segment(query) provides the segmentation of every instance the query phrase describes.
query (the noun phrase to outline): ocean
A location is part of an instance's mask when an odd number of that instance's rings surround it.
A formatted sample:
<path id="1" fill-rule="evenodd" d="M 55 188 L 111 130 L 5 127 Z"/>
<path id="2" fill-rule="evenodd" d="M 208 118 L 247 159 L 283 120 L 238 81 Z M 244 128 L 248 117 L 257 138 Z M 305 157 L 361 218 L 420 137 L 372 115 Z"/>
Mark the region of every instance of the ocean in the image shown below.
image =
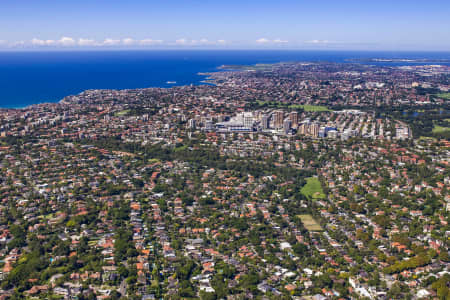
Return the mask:
<path id="1" fill-rule="evenodd" d="M 55 51 L 39 52 L 33 51 L 11 52 L 0 52 L 0 108 L 17 108 L 44 102 L 57 102 L 65 96 L 79 93 L 87 89 L 121 89 L 155 87 L 169 87 L 177 85 L 200 84 L 204 78 L 197 73 L 217 71 L 217 67 L 225 64 L 240 65 L 247 65 L 259 63 L 273 63 L 287 61 L 312 61 L 345 62 L 350 59 L 391 58 L 420 59 L 443 59 L 450 60 L 450 52 L 381 52 L 359 51 L 321 51 L 257 50 L 168 50 L 130 51 Z M 411 63 L 369 63 L 373 65 L 407 65 Z M 450 65 L 447 60 L 446 65 Z"/>

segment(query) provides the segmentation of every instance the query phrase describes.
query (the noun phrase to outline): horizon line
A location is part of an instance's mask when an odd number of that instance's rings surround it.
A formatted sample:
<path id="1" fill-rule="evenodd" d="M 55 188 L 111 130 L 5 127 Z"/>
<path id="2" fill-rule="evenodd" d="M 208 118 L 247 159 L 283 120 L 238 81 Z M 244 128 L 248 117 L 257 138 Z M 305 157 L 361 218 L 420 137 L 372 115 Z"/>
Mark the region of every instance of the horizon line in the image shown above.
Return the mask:
<path id="1" fill-rule="evenodd" d="M 345 49 L 327 48 L 198 48 L 194 47 L 184 48 L 98 48 L 94 47 L 92 48 L 45 48 L 47 49 L 39 48 L 17 48 L 13 49 L 9 48 L 0 49 L 0 52 L 101 52 L 138 51 L 142 52 L 149 51 L 330 51 L 341 52 L 345 51 L 366 52 L 433 52 L 450 53 L 450 49 L 443 50 L 439 49 L 388 49 L 390 48 L 382 49 L 361 49 L 349 48 Z"/>

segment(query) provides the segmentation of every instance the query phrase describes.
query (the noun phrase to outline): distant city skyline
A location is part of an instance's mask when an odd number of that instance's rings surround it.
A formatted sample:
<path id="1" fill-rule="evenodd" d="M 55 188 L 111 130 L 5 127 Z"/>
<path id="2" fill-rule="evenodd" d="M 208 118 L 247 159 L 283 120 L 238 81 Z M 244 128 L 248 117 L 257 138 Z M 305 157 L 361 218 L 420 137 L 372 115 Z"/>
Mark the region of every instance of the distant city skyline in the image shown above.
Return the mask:
<path id="1" fill-rule="evenodd" d="M 297 0 L 265 1 L 201 1 L 153 1 L 137 0 L 129 2 L 116 0 L 78 1 L 23 0 L 3 2 L 0 6 L 0 50 L 87 49 L 310 49 L 347 50 L 423 50 L 450 51 L 450 3 L 446 1 L 388 1 L 384 0 L 368 3 L 360 1 L 301 1 Z"/>

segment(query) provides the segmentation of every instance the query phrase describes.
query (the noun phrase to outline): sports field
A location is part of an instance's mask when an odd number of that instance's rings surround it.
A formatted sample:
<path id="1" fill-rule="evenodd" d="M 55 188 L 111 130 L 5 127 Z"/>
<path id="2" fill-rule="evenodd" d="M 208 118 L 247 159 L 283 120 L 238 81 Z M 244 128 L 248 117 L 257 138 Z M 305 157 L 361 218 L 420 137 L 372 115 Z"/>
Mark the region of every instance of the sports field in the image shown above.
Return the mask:
<path id="1" fill-rule="evenodd" d="M 298 215 L 298 216 L 301 220 L 305 228 L 309 231 L 323 231 L 322 227 L 316 222 L 312 216 L 308 214 L 303 214 L 305 215 Z"/>
<path id="2" fill-rule="evenodd" d="M 310 112 L 319 112 L 330 111 L 327 107 L 319 105 L 308 105 L 310 104 L 302 105 L 297 105 L 293 104 L 295 105 L 290 105 L 289 108 L 293 108 L 293 109 L 297 108 L 301 108 L 305 111 Z"/>
<path id="3" fill-rule="evenodd" d="M 258 106 L 263 107 L 278 108 L 299 109 L 303 109 L 304 111 L 311 112 L 323 112 L 330 111 L 326 106 L 316 105 L 304 104 L 306 105 L 298 104 L 291 104 L 274 101 L 259 101 L 261 100 L 257 101 Z"/>

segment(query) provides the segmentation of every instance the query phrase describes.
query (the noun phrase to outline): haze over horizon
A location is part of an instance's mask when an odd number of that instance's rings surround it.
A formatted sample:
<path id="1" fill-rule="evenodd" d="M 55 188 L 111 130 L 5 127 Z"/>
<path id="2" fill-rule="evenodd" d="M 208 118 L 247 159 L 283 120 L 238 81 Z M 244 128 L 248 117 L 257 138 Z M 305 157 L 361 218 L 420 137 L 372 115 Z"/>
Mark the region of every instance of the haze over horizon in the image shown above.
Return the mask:
<path id="1" fill-rule="evenodd" d="M 138 0 L 128 3 L 119 0 L 41 1 L 26 0 L 1 3 L 0 34 L 0 50 L 109 49 L 299 49 L 420 51 L 418 50 L 450 51 L 450 3 L 446 1 L 378 1 L 374 3 L 355 1 L 327 1 L 314 2 L 286 0 L 280 1 L 241 1 L 231 0 L 226 2 L 182 1 L 151 1 Z"/>

